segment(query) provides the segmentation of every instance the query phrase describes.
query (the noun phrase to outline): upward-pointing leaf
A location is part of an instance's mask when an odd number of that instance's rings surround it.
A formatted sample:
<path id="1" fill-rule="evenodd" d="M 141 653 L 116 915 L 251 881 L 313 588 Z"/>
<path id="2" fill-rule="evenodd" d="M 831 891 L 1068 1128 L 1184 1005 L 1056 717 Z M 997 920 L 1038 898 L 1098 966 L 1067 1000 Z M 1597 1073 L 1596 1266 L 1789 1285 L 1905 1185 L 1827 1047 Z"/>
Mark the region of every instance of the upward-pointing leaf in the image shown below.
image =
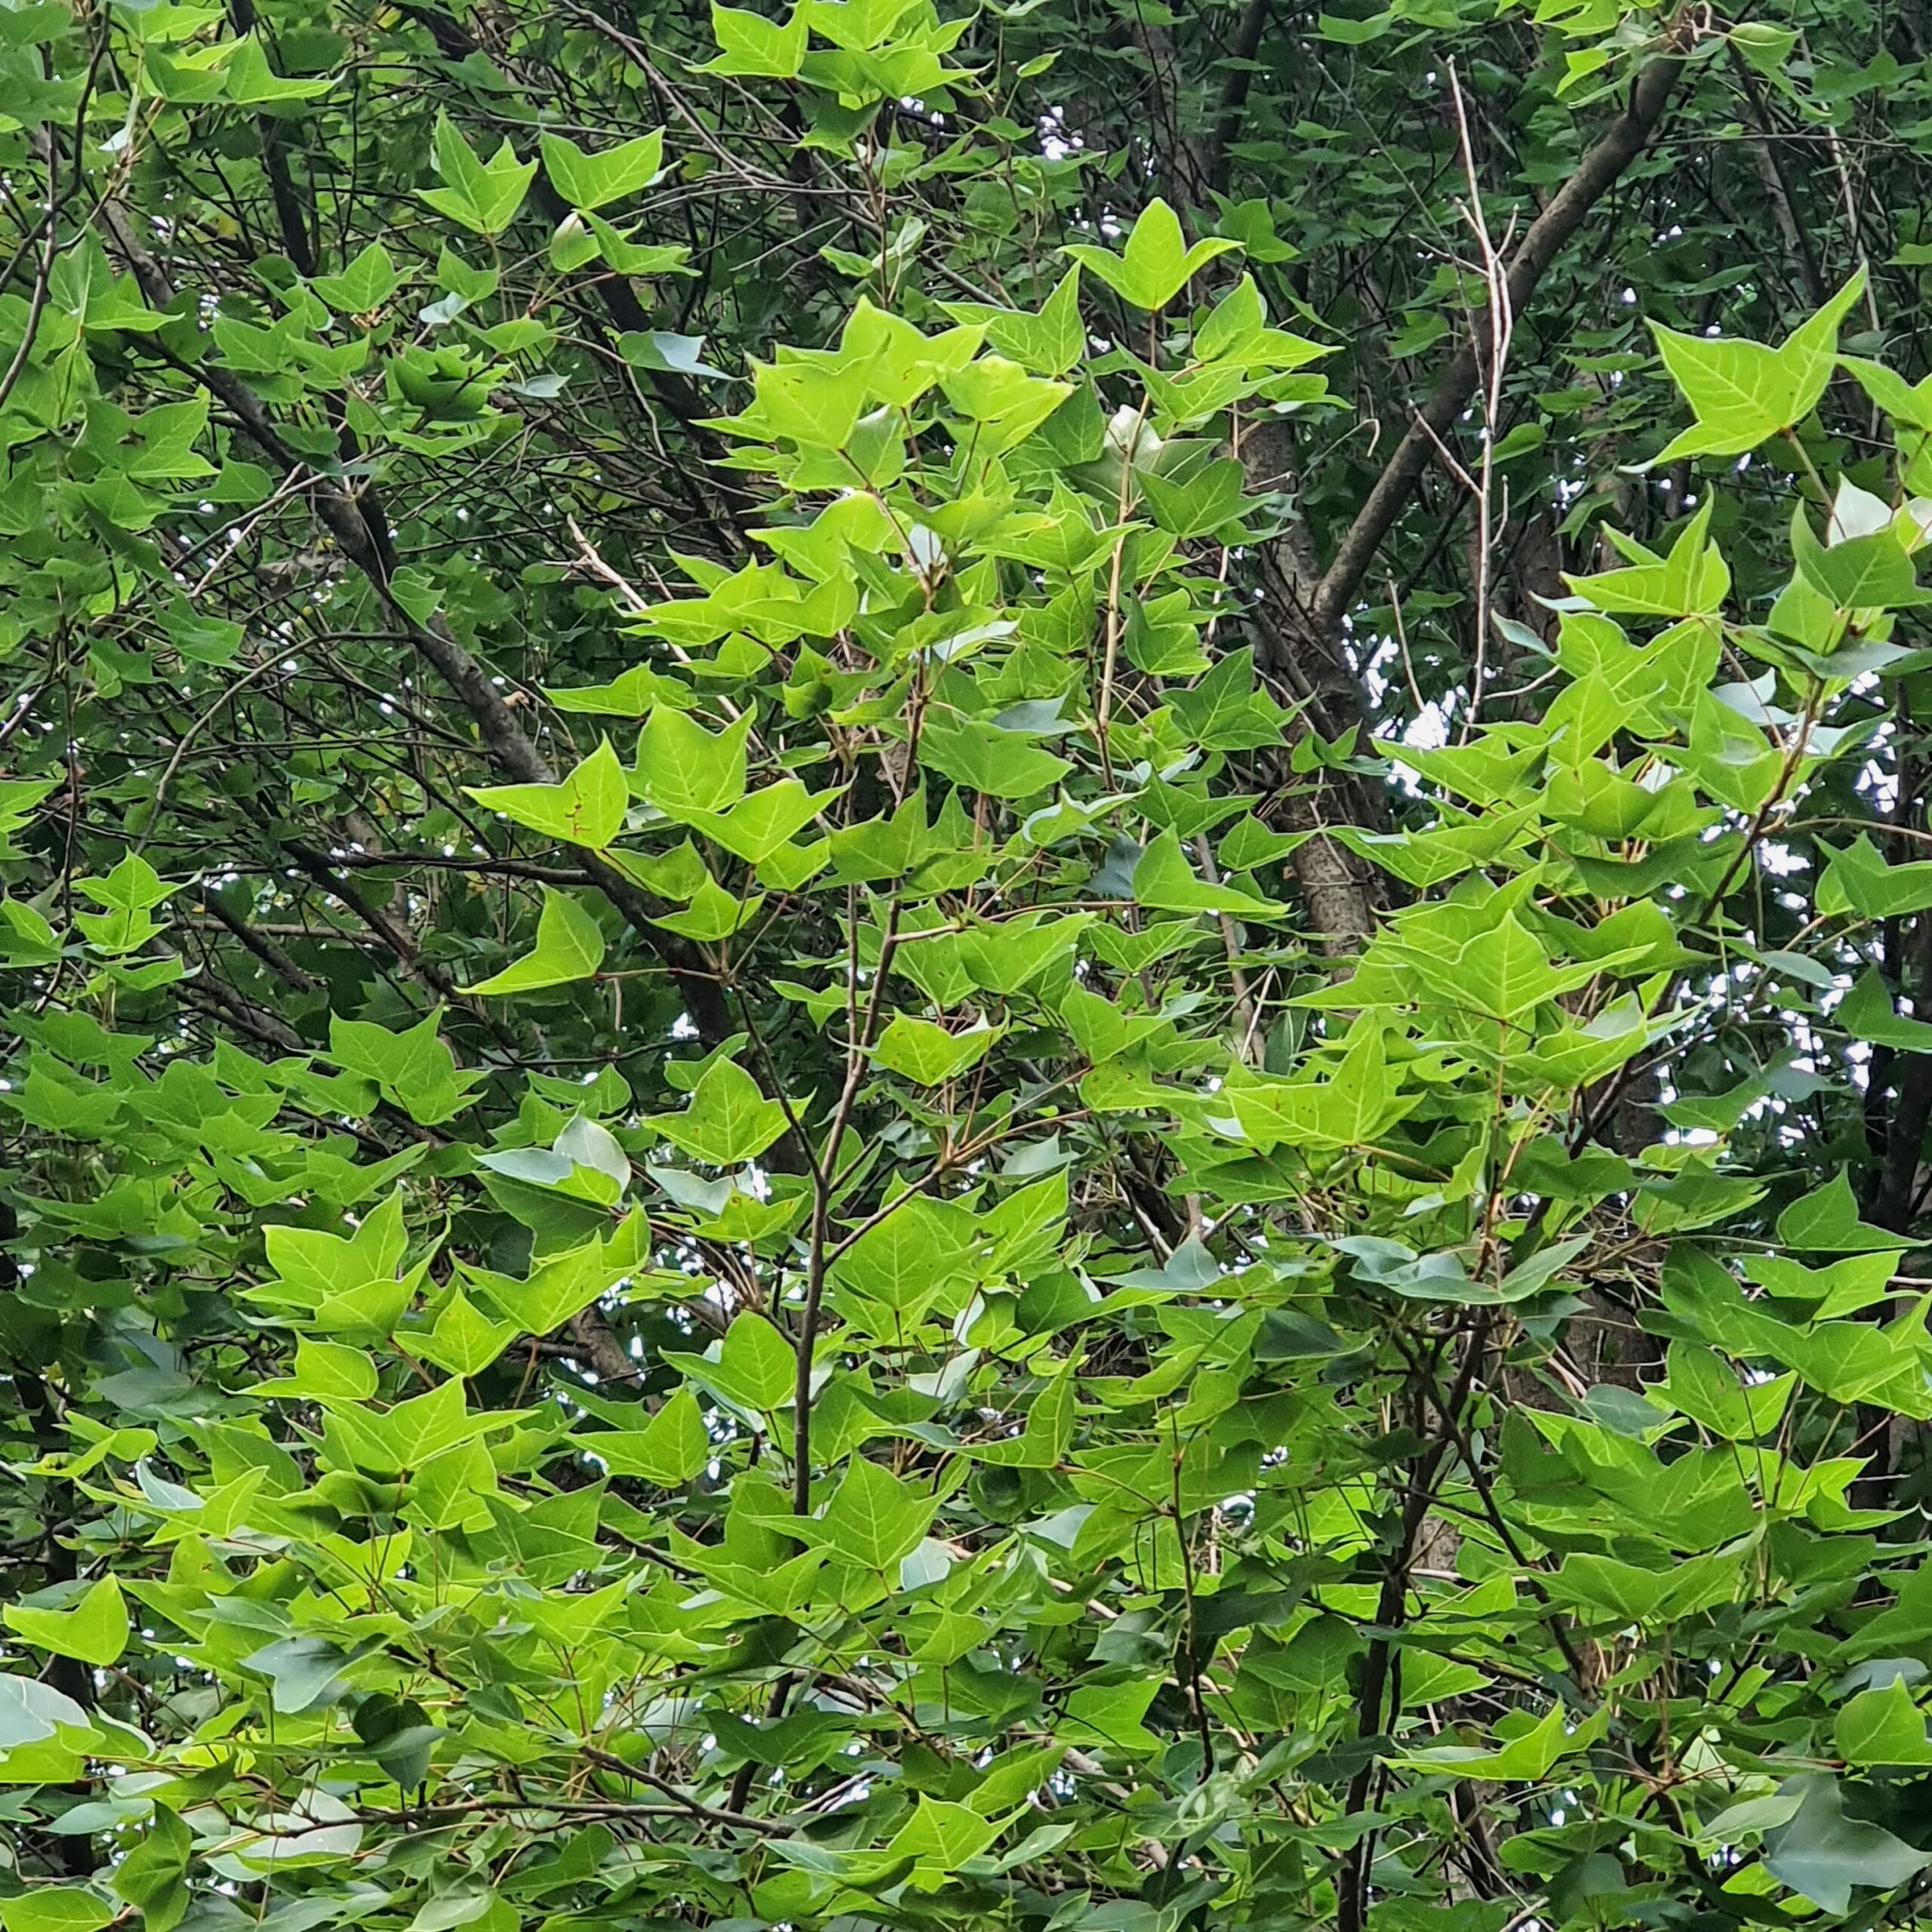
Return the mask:
<path id="1" fill-rule="evenodd" d="M 346 1238 L 323 1229 L 275 1224 L 263 1230 L 264 1246 L 271 1266 L 284 1281 L 318 1297 L 346 1292 L 377 1278 L 393 1278 L 406 1251 L 407 1240 L 400 1192 L 389 1194 Z"/>
<path id="2" fill-rule="evenodd" d="M 959 322 L 983 325 L 991 346 L 1035 374 L 1052 377 L 1064 376 L 1079 359 L 1085 340 L 1078 310 L 1078 272 L 1076 268 L 1066 275 L 1036 315 L 1001 309 L 983 303 L 946 303 L 944 310 Z"/>
<path id="3" fill-rule="evenodd" d="M 1216 1130 L 1248 1142 L 1265 1152 L 1278 1146 L 1324 1148 L 1364 1145 L 1418 1103 L 1417 1099 L 1398 1093 L 1399 1081 L 1389 1073 L 1382 1034 L 1370 1028 L 1353 1040 L 1330 1079 L 1244 1082 L 1226 1088 L 1223 1096 L 1231 1107 L 1232 1120 L 1215 1119 Z"/>
<path id="4" fill-rule="evenodd" d="M 808 23 L 804 5 L 795 5 L 790 17 L 781 27 L 754 11 L 721 7 L 713 2 L 711 9 L 712 31 L 721 52 L 700 70 L 729 75 L 789 78 L 798 73 L 808 45 Z"/>
<path id="5" fill-rule="evenodd" d="M 695 1158 L 719 1168 L 733 1168 L 758 1156 L 784 1132 L 787 1124 L 784 1109 L 777 1101 L 766 1099 L 750 1075 L 732 1060 L 721 1057 L 712 1063 L 694 1091 L 690 1106 L 681 1113 L 654 1116 L 652 1124 L 667 1140 Z"/>
<path id="6" fill-rule="evenodd" d="M 1783 1249 L 1800 1252 L 1870 1253 L 1906 1248 L 1912 1244 L 1908 1238 L 1873 1226 L 1862 1220 L 1847 1174 L 1841 1170 L 1830 1181 L 1794 1198 L 1780 1214 L 1777 1225 L 1777 1241 Z"/>
<path id="7" fill-rule="evenodd" d="M 793 1350 L 768 1321 L 755 1312 L 746 1311 L 737 1315 L 721 1343 L 714 1343 L 703 1356 L 667 1351 L 664 1358 L 727 1401 L 752 1413 L 770 1412 L 780 1407 L 795 1393 L 797 1359 Z M 594 1446 L 596 1438 L 586 1438 Z"/>
<path id="8" fill-rule="evenodd" d="M 1049 787 L 1072 768 L 1069 761 L 1033 744 L 1022 736 L 980 720 L 935 711 L 928 714 L 918 747 L 921 762 L 961 784 L 994 798 L 1012 800 L 1032 796 Z"/>
<path id="9" fill-rule="evenodd" d="M 1286 917 L 1290 909 L 1238 889 L 1204 883 L 1195 875 L 1181 849 L 1177 835 L 1170 830 L 1158 837 L 1138 861 L 1133 875 L 1133 893 L 1137 903 L 1149 908 L 1180 912 L 1223 913 L 1245 918 L 1267 920 Z"/>
<path id="10" fill-rule="evenodd" d="M 663 1488 L 675 1487 L 691 1480 L 711 1457 L 714 1450 L 697 1401 L 688 1388 L 677 1391 L 641 1430 L 605 1432 L 580 1438 L 585 1451 L 596 1456 L 614 1475 L 641 1476 Z M 789 1377 L 793 1359 L 786 1351 L 784 1367 Z"/>
<path id="11" fill-rule="evenodd" d="M 279 77 L 272 72 L 257 36 L 251 32 L 238 42 L 224 71 L 228 99 L 238 105 L 259 106 L 286 101 L 306 100 L 327 92 L 334 83 L 331 78 L 294 79 Z"/>
<path id="12" fill-rule="evenodd" d="M 681 820 L 688 814 L 720 812 L 744 796 L 746 781 L 746 747 L 750 719 L 743 715 L 722 732 L 713 734 L 683 712 L 661 704 L 653 709 L 639 734 L 635 780 L 642 797 L 660 810 Z"/>
<path id="13" fill-rule="evenodd" d="M 128 852 L 105 877 L 85 878 L 75 881 L 78 889 L 107 910 L 99 913 L 78 912 L 75 921 L 94 947 L 105 953 L 121 954 L 138 949 L 161 929 L 150 914 L 150 909 L 167 900 L 177 888 L 160 878 L 139 854 Z"/>
<path id="14" fill-rule="evenodd" d="M 972 1257 L 955 1215 L 948 1215 L 922 1195 L 903 1197 L 888 1212 L 856 1238 L 835 1265 L 836 1277 L 857 1292 L 897 1310 L 916 1310 L 940 1285 L 966 1272 Z"/>
<path id="15" fill-rule="evenodd" d="M 380 308 L 395 291 L 399 280 L 392 258 L 380 240 L 371 242 L 338 275 L 317 276 L 311 285 L 325 302 L 340 312 L 362 315 Z"/>
<path id="16" fill-rule="evenodd" d="M 873 1057 L 881 1065 L 922 1085 L 934 1086 L 956 1076 L 983 1059 L 998 1032 L 984 1022 L 958 1033 L 931 1021 L 903 1014 L 896 1016 L 885 1029 L 873 1051 Z"/>
<path id="17" fill-rule="evenodd" d="M 1891 995 L 1875 968 L 1863 974 L 1833 1013 L 1835 1023 L 1858 1039 L 1906 1051 L 1924 1053 L 1932 1050 L 1932 1022 L 1898 1014 Z"/>
<path id="18" fill-rule="evenodd" d="M 414 1344 L 416 1353 L 454 1375 L 473 1376 L 495 1361 L 518 1332 L 518 1324 L 493 1322 L 459 1291 L 441 1312 L 429 1337 L 417 1338 Z"/>
<path id="19" fill-rule="evenodd" d="M 1174 482 L 1150 470 L 1140 474 L 1140 484 L 1155 523 L 1173 534 L 1184 538 L 1202 535 L 1238 521 L 1242 510 L 1244 476 L 1240 463 L 1230 458 L 1214 461 L 1184 482 Z"/>
<path id="20" fill-rule="evenodd" d="M 938 1801 L 921 1794 L 917 1810 L 892 1840 L 887 1850 L 898 1855 L 916 1857 L 921 1864 L 944 1873 L 955 1872 L 990 1845 L 1002 1829 L 1001 1820 L 985 1817 L 980 1812 L 962 1804 Z"/>
<path id="21" fill-rule="evenodd" d="M 439 1035 L 440 1011 L 399 1033 L 377 1023 L 331 1016 L 330 1055 L 345 1072 L 358 1074 L 376 1083 L 383 1096 L 402 1106 L 422 1125 L 437 1125 L 471 1103 L 471 1091 L 481 1076 L 457 1071 L 453 1051 Z"/>
<path id="22" fill-rule="evenodd" d="M 1488 928 L 1458 940 L 1441 934 L 1432 937 L 1441 951 L 1418 946 L 1413 955 L 1416 969 L 1443 998 L 1502 1021 L 1518 1020 L 1543 1002 L 1589 980 L 1597 970 L 1594 961 L 1558 968 L 1553 965 L 1544 946 L 1512 912 Z"/>
<path id="23" fill-rule="evenodd" d="M 1653 324 L 1653 329 L 1663 361 L 1699 420 L 1693 428 L 1681 432 L 1654 460 L 1659 464 L 1694 455 L 1740 455 L 1805 420 L 1823 393 L 1834 366 L 1838 326 L 1865 285 L 1862 269 L 1777 349 L 1730 338 L 1690 336 Z"/>
<path id="24" fill-rule="evenodd" d="M 797 780 L 786 778 L 743 798 L 727 813 L 715 813 L 690 807 L 676 816 L 729 852 L 753 865 L 761 863 L 780 851 L 838 795 L 835 790 L 812 794 Z"/>
<path id="25" fill-rule="evenodd" d="M 1241 246 L 1238 242 L 1223 238 L 1211 238 L 1187 246 L 1177 214 L 1164 199 L 1155 199 L 1139 216 L 1121 254 L 1091 244 L 1069 244 L 1064 251 L 1135 306 L 1152 311 L 1164 307 L 1208 262 Z"/>
<path id="26" fill-rule="evenodd" d="M 1816 910 L 1827 917 L 1850 912 L 1870 920 L 1904 917 L 1932 906 L 1932 861 L 1917 860 L 1888 865 L 1866 834 L 1860 833 L 1849 845 L 1830 853 L 1817 889 Z"/>
<path id="27" fill-rule="evenodd" d="M 834 1497 L 816 1526 L 815 1540 L 822 1540 L 837 1555 L 871 1569 L 886 1570 L 916 1548 L 932 1522 L 935 1509 L 931 1497 L 896 1477 L 880 1464 L 858 1456 L 853 1460 Z"/>
<path id="28" fill-rule="evenodd" d="M 422 199 L 476 232 L 494 237 L 507 229 L 521 206 L 537 164 L 520 162 L 506 137 L 489 162 L 485 162 L 446 114 L 438 116 L 435 141 L 435 165 L 446 185 L 441 188 L 420 191 Z"/>
<path id="29" fill-rule="evenodd" d="M 398 1404 L 379 1418 L 365 1417 L 368 1435 L 379 1441 L 389 1458 L 389 1469 L 395 1472 L 418 1469 L 441 1452 L 488 1428 L 500 1418 L 467 1411 L 462 1381 L 453 1379 L 425 1393 Z"/>
<path id="30" fill-rule="evenodd" d="M 1719 608 L 1730 585 L 1730 574 L 1717 546 L 1707 541 L 1712 503 L 1708 497 L 1684 528 L 1665 557 L 1631 545 L 1638 560 L 1629 566 L 1589 576 L 1567 576 L 1564 580 L 1602 612 L 1673 617 L 1711 615 Z"/>
<path id="31" fill-rule="evenodd" d="M 1819 543 L 1802 503 L 1795 506 L 1792 528 L 1793 556 L 1803 580 L 1841 610 L 1898 607 L 1926 601 L 1926 594 L 1918 590 L 1911 554 L 1889 519 L 1876 529 L 1842 536 L 1828 547 Z"/>

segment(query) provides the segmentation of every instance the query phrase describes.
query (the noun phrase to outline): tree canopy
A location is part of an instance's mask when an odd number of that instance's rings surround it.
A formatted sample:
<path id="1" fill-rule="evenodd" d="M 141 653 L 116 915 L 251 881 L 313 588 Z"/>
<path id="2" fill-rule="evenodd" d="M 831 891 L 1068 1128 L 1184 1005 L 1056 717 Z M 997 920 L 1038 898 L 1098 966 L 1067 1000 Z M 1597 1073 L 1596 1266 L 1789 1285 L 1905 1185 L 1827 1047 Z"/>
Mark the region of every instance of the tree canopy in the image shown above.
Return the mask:
<path id="1" fill-rule="evenodd" d="M 1918 569 L 1932 537 L 1932 226 L 1923 8 L 1770 0 L 1752 15 L 1614 0 L 793 0 L 783 12 L 651 0 L 29 0 L 0 12 L 0 1931 L 1151 1932 L 1905 1927 L 1932 1897 L 1927 1125 L 1932 1123 L 1932 660 Z"/>

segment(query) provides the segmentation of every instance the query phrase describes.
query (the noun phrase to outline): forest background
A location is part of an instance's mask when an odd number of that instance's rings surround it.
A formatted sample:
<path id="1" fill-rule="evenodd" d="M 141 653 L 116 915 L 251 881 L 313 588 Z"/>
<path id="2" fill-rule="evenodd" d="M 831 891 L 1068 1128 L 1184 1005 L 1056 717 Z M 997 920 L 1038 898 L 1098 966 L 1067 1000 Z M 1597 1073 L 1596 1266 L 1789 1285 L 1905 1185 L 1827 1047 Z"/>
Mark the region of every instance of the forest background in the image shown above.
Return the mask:
<path id="1" fill-rule="evenodd" d="M 46 0 L 0 11 L 0 1926 L 6 1932 L 518 1932 L 1365 1930 L 1906 1926 L 1932 1890 L 1926 1130 L 1932 1117 L 1932 659 L 1918 568 L 1932 530 L 1932 82 L 1919 5 L 1469 0 L 1161 6 L 1158 0 L 796 0 L 786 12 L 601 0 Z"/>

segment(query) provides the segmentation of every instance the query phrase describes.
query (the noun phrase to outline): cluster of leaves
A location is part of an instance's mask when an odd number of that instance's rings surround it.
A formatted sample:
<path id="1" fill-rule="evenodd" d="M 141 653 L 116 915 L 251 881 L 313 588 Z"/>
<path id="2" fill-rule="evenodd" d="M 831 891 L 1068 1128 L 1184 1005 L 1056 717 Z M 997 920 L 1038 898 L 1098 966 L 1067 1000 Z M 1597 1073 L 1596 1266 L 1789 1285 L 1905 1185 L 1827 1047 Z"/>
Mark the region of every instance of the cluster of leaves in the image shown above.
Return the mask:
<path id="1" fill-rule="evenodd" d="M 783 17 L 331 12 L 237 4 L 0 13 L 16 252 L 0 283 L 1 627 L 0 930 L 0 1367 L 15 1398 L 0 1478 L 0 1927 L 10 1932 L 731 1927 L 1254 1928 L 1910 1924 L 1932 1886 L 1932 1578 L 1915 1534 L 1932 1350 L 1918 1275 L 1932 1088 L 1932 876 L 1920 790 L 1932 398 L 1893 343 L 1841 146 L 1849 276 L 1832 296 L 1789 178 L 1787 115 L 1835 145 L 1862 95 L 1787 28 L 1545 0 L 1535 21 L 1431 2 L 1294 30 L 1340 100 L 1366 76 L 1420 111 L 1291 216 L 1322 164 L 1268 140 L 1269 9 L 1189 26 L 1140 7 L 1104 31 L 1063 5 L 944 20 L 929 0 L 801 0 Z M 1525 303 L 1594 272 L 1574 224 L 1635 165 L 1677 88 L 1721 131 L 1743 102 L 1809 312 L 1620 229 L 1653 335 L 1558 317 L 1524 362 Z M 1452 331 L 1473 341 L 1377 459 L 1323 445 Z M 1454 184 L 1399 229 L 1417 155 L 1460 170 L 1482 258 L 1415 271 Z M 1423 65 L 1439 41 L 1483 49 L 1521 152 Z M 1518 254 L 1481 205 L 1561 177 Z M 1793 326 L 1726 333 L 1696 302 L 1734 289 Z M 1038 94 L 1059 42 L 1097 142 Z M 1440 561 L 1472 506 L 1477 552 Z"/>

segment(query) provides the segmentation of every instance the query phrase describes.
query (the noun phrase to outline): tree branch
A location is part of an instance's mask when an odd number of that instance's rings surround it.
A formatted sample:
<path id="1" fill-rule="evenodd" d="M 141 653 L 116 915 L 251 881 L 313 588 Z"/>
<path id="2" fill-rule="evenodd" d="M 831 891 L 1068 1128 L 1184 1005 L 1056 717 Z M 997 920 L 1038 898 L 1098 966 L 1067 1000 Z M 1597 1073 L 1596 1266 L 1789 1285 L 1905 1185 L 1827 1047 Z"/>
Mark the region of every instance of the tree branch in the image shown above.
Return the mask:
<path id="1" fill-rule="evenodd" d="M 366 492 L 359 495 L 318 475 L 306 492 L 316 515 L 349 561 L 361 572 L 414 648 L 435 668 L 473 720 L 492 764 L 500 774 L 518 783 L 554 784 L 556 774 L 527 734 L 483 664 L 451 633 L 438 612 L 421 621 L 397 601 L 392 584 L 392 550 L 387 525 Z M 645 896 L 601 859 L 589 856 L 585 869 L 635 931 L 666 964 L 702 1039 L 713 1046 L 731 1035 L 731 1015 L 721 989 L 697 946 L 652 924 Z M 189 371 L 225 405 L 258 446 L 291 475 L 306 467 L 282 440 L 257 395 L 233 372 L 217 367 L 202 366 Z M 177 294 L 165 270 L 140 242 L 120 207 L 110 199 L 100 207 L 101 217 L 150 304 L 165 309 Z"/>
<path id="2" fill-rule="evenodd" d="M 252 924 L 232 912 L 214 891 L 205 886 L 201 894 L 202 907 L 279 978 L 299 993 L 316 991 L 320 983 L 294 962 L 284 948 Z"/>
<path id="3" fill-rule="evenodd" d="M 1380 546 L 1407 503 L 1439 438 L 1446 438 L 1477 388 L 1482 366 L 1481 345 L 1474 339 L 1459 349 L 1444 368 L 1433 392 L 1405 432 L 1345 535 L 1306 606 L 1308 627 L 1324 640 L 1339 629 Z M 1675 51 L 1656 57 L 1639 72 L 1628 104 L 1529 228 L 1509 263 L 1506 281 L 1512 314 L 1522 315 L 1560 249 L 1645 146 L 1663 118 L 1680 73 L 1682 57 Z"/>

